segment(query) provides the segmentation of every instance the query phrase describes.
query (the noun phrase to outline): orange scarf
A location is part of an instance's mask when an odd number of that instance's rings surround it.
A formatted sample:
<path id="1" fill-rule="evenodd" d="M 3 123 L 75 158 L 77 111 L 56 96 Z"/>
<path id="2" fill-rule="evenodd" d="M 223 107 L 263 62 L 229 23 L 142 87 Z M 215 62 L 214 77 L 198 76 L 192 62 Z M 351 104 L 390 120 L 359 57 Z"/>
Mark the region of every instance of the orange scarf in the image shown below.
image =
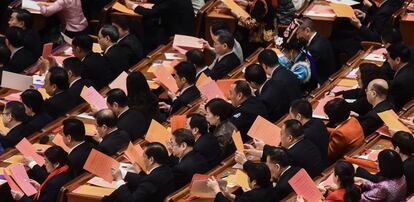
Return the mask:
<path id="1" fill-rule="evenodd" d="M 50 173 L 46 179 L 41 185 L 38 191 L 35 196 L 35 199 L 38 200 L 40 195 L 40 193 L 41 191 L 48 181 L 49 181 L 54 177 L 69 170 L 69 166 L 68 165 L 64 165 L 66 166 L 63 166 L 58 169 L 57 169 Z"/>

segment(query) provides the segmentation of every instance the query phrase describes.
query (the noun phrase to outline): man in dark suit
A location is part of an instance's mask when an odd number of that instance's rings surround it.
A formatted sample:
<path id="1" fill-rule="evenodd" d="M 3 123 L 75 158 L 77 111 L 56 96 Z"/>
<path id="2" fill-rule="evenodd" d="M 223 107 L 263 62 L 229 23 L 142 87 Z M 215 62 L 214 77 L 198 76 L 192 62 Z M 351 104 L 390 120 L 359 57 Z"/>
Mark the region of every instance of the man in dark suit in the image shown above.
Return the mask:
<path id="1" fill-rule="evenodd" d="M 409 48 L 401 44 L 391 44 L 387 49 L 388 53 L 387 54 L 387 60 L 390 66 L 395 72 L 394 76 L 390 83 L 390 87 L 389 94 L 390 98 L 393 102 L 394 106 L 397 111 L 402 110 L 403 106 L 414 98 L 414 69 L 413 65 L 409 63 L 410 57 L 410 52 Z"/>
<path id="2" fill-rule="evenodd" d="M 130 26 L 131 22 L 129 16 L 119 15 L 115 16 L 110 17 L 112 21 L 112 25 L 116 27 L 118 30 L 119 35 L 118 44 L 124 46 L 128 47 L 128 53 L 127 53 L 130 66 L 131 66 L 137 63 L 143 58 L 144 58 L 143 47 L 141 42 L 137 37 L 137 36 L 130 32 Z"/>
<path id="3" fill-rule="evenodd" d="M 174 67 L 175 73 L 172 75 L 175 79 L 180 92 L 178 96 L 175 95 L 175 92 L 169 92 L 168 94 L 172 101 L 171 105 L 161 102 L 161 107 L 170 111 L 170 114 L 173 114 L 182 108 L 190 104 L 197 99 L 200 98 L 200 93 L 195 84 L 196 80 L 195 79 L 196 72 L 195 68 L 193 64 L 189 62 L 181 62 Z"/>
<path id="4" fill-rule="evenodd" d="M 145 148 L 143 157 L 146 171 L 147 169 L 149 173 L 145 174 L 139 166 L 134 166 L 134 172 L 125 172 L 115 167 L 112 172 L 113 177 L 116 182 L 117 189 L 109 196 L 105 196 L 102 201 L 105 202 L 129 202 L 142 201 L 163 202 L 168 195 L 173 192 L 175 188 L 174 183 L 174 176 L 171 170 L 167 165 L 169 160 L 167 149 L 160 143 L 155 142 L 151 143 L 148 143 Z"/>
<path id="5" fill-rule="evenodd" d="M 220 30 L 215 37 L 213 37 L 215 53 L 216 53 L 216 57 L 213 62 L 208 68 L 212 71 L 210 77 L 214 80 L 218 80 L 224 78 L 229 73 L 241 64 L 237 56 L 233 50 L 235 40 L 234 39 L 233 35 L 229 32 L 225 30 Z"/>
<path id="6" fill-rule="evenodd" d="M 98 34 L 98 42 L 102 50 L 104 50 L 103 56 L 108 60 L 111 65 L 112 69 L 113 76 L 116 77 L 122 72 L 128 70 L 131 66 L 128 61 L 128 47 L 117 44 L 118 38 L 119 40 L 119 35 L 118 31 L 115 26 L 111 25 L 104 25 L 100 30 Z"/>
<path id="7" fill-rule="evenodd" d="M 296 34 L 298 40 L 303 44 L 305 48 L 314 60 L 310 62 L 316 64 L 316 76 L 319 84 L 322 85 L 326 81 L 327 81 L 330 76 L 338 70 L 336 63 L 335 58 L 330 41 L 315 31 L 313 21 L 309 18 L 305 17 L 301 19 L 301 24 L 298 28 Z"/>
<path id="8" fill-rule="evenodd" d="M 194 174 L 199 173 L 203 174 L 208 171 L 208 166 L 207 162 L 204 157 L 193 149 L 195 143 L 195 139 L 190 130 L 184 129 L 178 129 L 173 132 L 173 135 L 170 142 L 168 142 L 167 147 L 170 152 L 173 156 L 171 158 L 171 164 L 172 170 L 175 180 L 176 189 L 179 189 L 190 182 Z"/>
<path id="9" fill-rule="evenodd" d="M 82 61 L 82 73 L 81 77 L 85 79 L 90 79 L 96 86 L 98 91 L 103 87 L 111 82 L 114 78 L 111 70 L 111 66 L 107 60 L 104 57 L 97 53 L 92 52 L 93 43 L 92 38 L 87 35 L 80 35 L 82 36 L 77 36 L 73 38 L 72 45 L 73 53 L 78 59 Z"/>
<path id="10" fill-rule="evenodd" d="M 84 86 L 89 87 L 94 86 L 93 82 L 92 81 L 88 79 L 84 79 L 81 77 L 82 71 L 82 63 L 78 58 L 74 57 L 69 57 L 71 58 L 66 58 L 63 62 L 63 69 L 67 70 L 68 75 L 68 79 L 69 85 L 68 92 L 72 97 L 75 101 L 76 105 L 78 105 L 84 102 L 84 100 L 80 95 Z"/>
<path id="11" fill-rule="evenodd" d="M 324 170 L 328 165 L 328 152 L 329 138 L 329 134 L 325 125 L 322 120 L 312 117 L 313 112 L 311 103 L 304 99 L 300 99 L 292 102 L 289 112 L 289 116 L 291 119 L 295 119 L 301 122 L 304 132 L 304 138 L 312 142 L 318 149 L 320 153 Z"/>
<path id="12" fill-rule="evenodd" d="M 95 114 L 96 124 L 96 128 L 98 135 L 93 137 L 97 144 L 97 150 L 101 151 L 101 152 L 111 156 L 116 154 L 120 150 L 126 146 L 127 146 L 130 141 L 130 137 L 127 132 L 117 128 L 117 123 L 118 119 L 114 112 L 109 109 L 104 109 L 99 111 Z"/>
<path id="13" fill-rule="evenodd" d="M 365 137 L 371 134 L 381 127 L 384 123 L 378 115 L 379 112 L 383 112 L 394 108 L 392 105 L 387 99 L 388 89 L 388 85 L 386 81 L 382 79 L 373 79 L 368 85 L 366 92 L 367 99 L 369 103 L 373 106 L 372 110 L 363 116 L 357 118 L 363 129 Z"/>
<path id="14" fill-rule="evenodd" d="M 246 142 L 251 139 L 247 134 L 248 131 L 253 124 L 257 117 L 257 116 L 261 116 L 267 118 L 268 113 L 266 108 L 262 102 L 258 99 L 252 95 L 251 89 L 249 85 L 246 81 L 239 80 L 231 85 L 229 95 L 232 104 L 235 108 L 233 115 L 229 120 L 233 123 L 240 132 L 242 137 L 243 142 Z"/>
<path id="15" fill-rule="evenodd" d="M 49 115 L 53 117 L 53 118 L 57 118 L 66 114 L 70 110 L 76 106 L 75 100 L 69 93 L 67 90 L 69 85 L 68 80 L 68 76 L 67 71 L 59 67 L 51 67 L 45 77 L 44 89 L 45 88 L 47 94 L 51 96 L 51 97 L 45 100 L 45 108 Z"/>
<path id="16" fill-rule="evenodd" d="M 5 106 L 2 113 L 2 119 L 3 123 L 6 128 L 10 129 L 6 135 L 2 130 L 0 137 L 0 143 L 4 149 L 14 147 L 18 143 L 25 137 L 29 135 L 25 129 L 25 122 L 27 118 L 24 105 L 20 102 L 16 101 L 9 101 Z"/>
<path id="17" fill-rule="evenodd" d="M 3 70 L 12 72 L 16 73 L 20 73 L 24 71 L 24 70 L 32 65 L 37 61 L 37 57 L 29 50 L 25 47 L 24 46 L 24 31 L 22 28 L 16 27 L 11 27 L 9 28 L 8 28 L 5 34 L 5 39 L 6 37 L 5 43 L 11 53 L 11 55 L 9 63 L 5 66 Z"/>
<path id="18" fill-rule="evenodd" d="M 206 76 L 210 76 L 211 74 L 211 70 L 207 67 L 205 62 L 204 53 L 200 50 L 196 49 L 192 49 L 185 54 L 187 59 L 187 61 L 191 62 L 195 67 L 196 69 L 196 79 L 197 81 L 203 72 Z"/>
<path id="19" fill-rule="evenodd" d="M 208 132 L 208 128 L 209 126 L 207 121 L 205 117 L 199 114 L 195 113 L 187 116 L 188 120 L 187 121 L 187 129 L 190 129 L 195 139 L 195 143 L 193 149 L 196 152 L 201 154 L 206 160 L 209 165 L 208 170 L 212 169 L 214 167 L 219 163 L 220 159 L 220 147 L 217 140 L 213 135 Z"/>
<path id="20" fill-rule="evenodd" d="M 139 111 L 128 107 L 128 98 L 126 94 L 120 89 L 111 89 L 107 94 L 107 102 L 108 108 L 116 114 L 118 118 L 117 127 L 121 130 L 126 131 L 130 136 L 132 141 L 139 139 L 143 139 L 145 134 L 146 134 L 150 124 L 151 120 L 147 120 L 143 114 Z"/>

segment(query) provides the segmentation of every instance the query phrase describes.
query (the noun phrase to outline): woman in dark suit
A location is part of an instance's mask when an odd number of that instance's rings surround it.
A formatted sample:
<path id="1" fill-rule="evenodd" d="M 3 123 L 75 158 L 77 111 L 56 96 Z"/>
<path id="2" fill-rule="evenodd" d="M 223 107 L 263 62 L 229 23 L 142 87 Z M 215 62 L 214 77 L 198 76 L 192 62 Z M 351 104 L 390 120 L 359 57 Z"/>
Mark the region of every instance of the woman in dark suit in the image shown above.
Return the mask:
<path id="1" fill-rule="evenodd" d="M 26 89 L 20 96 L 21 100 L 25 107 L 26 111 L 26 113 L 29 117 L 29 121 L 27 122 L 26 129 L 28 130 L 28 134 L 32 134 L 35 132 L 39 131 L 54 119 L 44 110 L 44 100 L 40 92 L 34 89 Z"/>

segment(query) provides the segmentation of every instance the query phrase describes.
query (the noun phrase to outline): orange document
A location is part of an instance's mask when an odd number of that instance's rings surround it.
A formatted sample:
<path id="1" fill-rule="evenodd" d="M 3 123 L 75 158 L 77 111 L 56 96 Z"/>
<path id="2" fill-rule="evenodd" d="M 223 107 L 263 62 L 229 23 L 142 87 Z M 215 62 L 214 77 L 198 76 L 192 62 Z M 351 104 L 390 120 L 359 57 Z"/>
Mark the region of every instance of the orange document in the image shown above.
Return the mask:
<path id="1" fill-rule="evenodd" d="M 118 168 L 119 166 L 119 162 L 109 156 L 106 155 L 94 149 L 92 149 L 83 167 L 86 170 L 95 175 L 100 177 L 109 182 L 113 182 L 113 178 L 111 173 L 111 169 L 114 167 Z"/>
<path id="2" fill-rule="evenodd" d="M 226 98 L 229 99 L 229 94 L 231 87 L 232 83 L 233 85 L 235 81 L 240 80 L 238 79 L 220 79 L 222 80 L 217 80 L 216 82 L 220 89 L 223 93 Z"/>
<path id="3" fill-rule="evenodd" d="M 51 147 L 51 145 L 45 144 L 44 144 L 37 143 L 33 144 L 33 146 L 36 150 L 38 152 L 43 154 L 47 149 Z"/>
<path id="4" fill-rule="evenodd" d="M 136 163 L 143 171 L 147 173 L 148 171 L 145 166 L 143 156 L 144 152 L 140 145 L 138 144 L 135 146 L 130 142 L 127 148 L 124 152 L 124 153 L 130 161 L 133 161 L 130 163 Z"/>
<path id="5" fill-rule="evenodd" d="M 314 110 L 313 115 L 313 117 L 323 119 L 329 119 L 327 115 L 326 115 L 324 111 L 324 107 L 328 102 L 337 97 L 330 96 L 326 96 L 320 100 L 319 101 L 317 106 Z"/>
<path id="6" fill-rule="evenodd" d="M 411 133 L 410 129 L 406 126 L 398 119 L 398 115 L 391 109 L 383 112 L 378 113 L 378 115 L 388 128 L 394 131 L 405 131 Z"/>
<path id="7" fill-rule="evenodd" d="M 358 81 L 354 79 L 341 79 L 337 85 L 339 86 L 352 87 L 356 86 L 358 85 Z"/>
<path id="8" fill-rule="evenodd" d="M 74 190 L 73 192 L 76 193 L 81 194 L 94 196 L 101 197 L 110 195 L 115 189 L 109 188 L 100 187 L 88 185 L 81 185 L 81 186 Z"/>
<path id="9" fill-rule="evenodd" d="M 65 144 L 63 140 L 63 136 L 60 134 L 56 134 L 53 140 L 52 141 L 55 145 L 59 146 L 67 152 L 71 149 Z"/>
<path id="10" fill-rule="evenodd" d="M 7 172 L 3 172 L 5 173 L 3 174 L 5 179 L 7 182 L 11 190 L 18 192 L 22 192 L 22 191 L 16 183 L 12 178 Z"/>
<path id="11" fill-rule="evenodd" d="M 149 67 L 147 71 L 148 73 L 152 73 L 154 74 L 155 70 L 159 68 L 163 69 L 163 70 L 168 72 L 169 74 L 173 74 L 174 70 L 174 66 L 170 65 L 173 63 L 167 63 L 163 64 L 154 64 Z"/>
<path id="12" fill-rule="evenodd" d="M 136 14 L 133 10 L 128 8 L 124 5 L 118 2 L 117 2 L 111 7 L 114 9 L 120 12 L 129 14 L 133 15 L 137 15 Z"/>
<path id="13" fill-rule="evenodd" d="M 330 4 L 330 5 L 334 11 L 337 17 L 355 18 L 356 18 L 354 11 L 351 6 L 345 4 L 331 3 Z"/>
<path id="14" fill-rule="evenodd" d="M 24 138 L 15 146 L 18 151 L 25 156 L 29 156 L 33 158 L 39 166 L 43 166 L 45 162 L 44 158 L 37 153 L 36 154 L 36 150 L 30 142 L 25 138 Z"/>
<path id="15" fill-rule="evenodd" d="M 97 43 L 93 43 L 92 51 L 96 53 L 101 53 L 104 51 L 100 48 L 102 47 Z"/>
<path id="16" fill-rule="evenodd" d="M 171 132 L 173 132 L 178 129 L 180 128 L 184 128 L 186 127 L 187 119 L 186 115 L 175 115 L 171 117 L 170 122 L 171 128 Z"/>
<path id="17" fill-rule="evenodd" d="M 304 199 L 305 201 L 314 202 L 319 201 L 322 197 L 322 193 L 320 192 L 315 184 L 312 179 L 304 169 L 302 169 L 292 177 L 288 182 L 296 193 L 297 195 L 301 195 Z"/>
<path id="18" fill-rule="evenodd" d="M 10 129 L 5 127 L 3 121 L 1 117 L 0 120 L 0 133 L 3 134 L 7 134 L 8 133 Z"/>
<path id="19" fill-rule="evenodd" d="M 9 158 L 3 161 L 11 164 L 16 164 L 23 163 L 24 159 L 25 158 L 21 155 L 14 155 Z"/>
<path id="20" fill-rule="evenodd" d="M 202 72 L 199 77 L 197 81 L 196 82 L 196 86 L 199 87 L 203 85 L 207 84 L 212 81 L 212 79 Z"/>
<path id="21" fill-rule="evenodd" d="M 335 17 L 335 14 L 332 8 L 329 6 L 327 5 L 315 4 L 311 6 L 305 14 L 307 16 L 324 17 Z"/>
<path id="22" fill-rule="evenodd" d="M 127 93 L 126 82 L 128 75 L 125 71 L 123 72 L 114 80 L 109 84 L 109 87 L 112 89 L 118 88 L 122 90 L 126 93 Z"/>
<path id="23" fill-rule="evenodd" d="M 40 92 L 44 100 L 50 98 L 50 97 L 49 93 L 48 95 L 45 88 L 38 88 L 37 90 Z"/>
<path id="24" fill-rule="evenodd" d="M 227 182 L 232 184 L 236 184 L 238 186 L 242 187 L 244 189 L 249 189 L 249 178 L 247 174 L 241 170 L 237 169 L 235 174 L 227 177 Z"/>
<path id="25" fill-rule="evenodd" d="M 154 5 L 155 4 L 149 3 L 139 3 L 138 5 L 147 9 L 152 9 Z"/>
<path id="26" fill-rule="evenodd" d="M 46 59 L 47 58 L 52 54 L 53 43 L 47 43 L 43 45 L 43 48 L 42 57 Z"/>
<path id="27" fill-rule="evenodd" d="M 149 128 L 145 137 L 145 140 L 149 142 L 158 142 L 164 145 L 169 141 L 172 136 L 170 132 L 161 124 L 154 120 L 152 120 Z"/>
<path id="28" fill-rule="evenodd" d="M 353 164 L 355 164 L 366 169 L 368 171 L 372 173 L 374 173 L 378 172 L 378 166 L 376 162 L 369 160 L 357 158 L 346 156 L 344 156 L 344 159 L 349 162 Z"/>
<path id="29" fill-rule="evenodd" d="M 90 136 L 95 136 L 97 134 L 96 127 L 95 125 L 86 123 L 84 124 L 85 126 L 85 135 Z"/>
<path id="30" fill-rule="evenodd" d="M 162 68 L 156 68 L 154 72 L 153 72 L 156 78 L 170 91 L 174 93 L 175 93 L 179 90 L 175 80 L 171 74 L 166 71 Z"/>
<path id="31" fill-rule="evenodd" d="M 247 134 L 251 137 L 255 139 L 263 141 L 266 144 L 273 146 L 278 146 L 280 143 L 280 135 L 281 129 L 276 125 L 272 123 L 260 116 L 257 116 L 256 120 L 255 121 L 249 130 Z"/>
<path id="32" fill-rule="evenodd" d="M 107 108 L 106 101 L 104 97 L 93 87 L 88 87 L 84 86 L 81 92 L 80 96 L 87 102 L 92 106 L 98 110 L 105 109 Z"/>
<path id="33" fill-rule="evenodd" d="M 237 150 L 237 151 L 242 152 L 244 151 L 244 148 L 242 139 L 241 135 L 239 131 L 236 132 L 235 130 L 232 135 L 232 138 Z"/>
<path id="34" fill-rule="evenodd" d="M 149 86 L 149 88 L 153 90 L 154 89 L 156 89 L 160 87 L 157 83 L 153 81 L 147 80 L 147 82 Z"/>
<path id="35" fill-rule="evenodd" d="M 211 80 L 210 82 L 199 87 L 198 88 L 202 95 L 204 95 L 209 100 L 213 99 L 214 98 L 220 98 L 225 99 L 223 92 L 222 92 L 217 84 L 214 80 Z"/>
<path id="36" fill-rule="evenodd" d="M 182 35 L 176 34 L 174 37 L 173 43 L 173 47 L 180 47 L 185 49 L 188 48 L 201 49 L 203 48 L 203 44 L 201 40 L 201 39 L 191 36 Z"/>
<path id="37" fill-rule="evenodd" d="M 248 13 L 242 8 L 232 0 L 221 0 L 226 6 L 239 16 L 241 17 L 248 18 L 250 17 L 250 14 Z"/>
<path id="38" fill-rule="evenodd" d="M 32 184 L 30 184 L 28 175 L 23 165 L 22 164 L 18 164 L 10 168 L 11 175 L 13 179 L 14 179 L 16 183 L 25 194 L 25 195 L 30 196 L 31 196 L 37 193 L 37 191 L 35 187 L 34 188 Z"/>

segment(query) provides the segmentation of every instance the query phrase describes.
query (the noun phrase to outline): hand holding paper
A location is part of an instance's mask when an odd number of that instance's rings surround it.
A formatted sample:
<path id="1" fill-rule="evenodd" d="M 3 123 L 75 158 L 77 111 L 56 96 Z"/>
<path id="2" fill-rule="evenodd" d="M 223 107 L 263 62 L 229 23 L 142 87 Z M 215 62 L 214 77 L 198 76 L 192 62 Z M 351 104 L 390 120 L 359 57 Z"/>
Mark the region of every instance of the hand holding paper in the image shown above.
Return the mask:
<path id="1" fill-rule="evenodd" d="M 80 95 L 82 98 L 96 109 L 98 110 L 105 109 L 107 108 L 106 101 L 104 97 L 102 97 L 102 95 L 97 92 L 95 88 L 91 86 L 92 87 L 88 87 L 84 86 L 81 92 L 81 95 Z"/>
<path id="2" fill-rule="evenodd" d="M 147 173 L 148 171 L 145 165 L 143 157 L 144 152 L 140 145 L 138 144 L 135 146 L 130 142 L 127 148 L 124 152 L 128 159 L 132 161 L 131 163 L 135 163 L 140 166 L 140 167 L 143 171 Z"/>
<path id="3" fill-rule="evenodd" d="M 43 166 L 45 162 L 44 158 L 38 154 L 37 154 L 36 150 L 30 142 L 25 138 L 24 138 L 15 146 L 17 150 L 25 156 L 29 156 L 33 158 L 39 166 Z"/>
<path id="4" fill-rule="evenodd" d="M 175 80 L 171 74 L 170 74 L 162 68 L 156 68 L 154 72 L 153 72 L 156 78 L 167 88 L 172 92 L 176 93 L 179 89 L 177 85 Z"/>
<path id="5" fill-rule="evenodd" d="M 108 182 L 112 182 L 113 178 L 111 174 L 111 169 L 114 167 L 119 167 L 119 162 L 109 156 L 106 155 L 94 149 L 92 149 L 83 167 L 86 170 L 93 174 L 102 178 Z"/>
<path id="6" fill-rule="evenodd" d="M 292 177 L 288 182 L 296 193 L 297 195 L 301 195 L 306 201 L 318 201 L 322 198 L 322 194 L 318 189 L 311 178 L 308 174 L 304 169 L 302 169 Z"/>
<path id="7" fill-rule="evenodd" d="M 145 137 L 145 140 L 149 142 L 158 142 L 166 146 L 166 144 L 170 139 L 172 135 L 171 134 L 163 125 L 154 120 L 152 120 L 149 128 Z"/>
<path id="8" fill-rule="evenodd" d="M 273 146 L 278 146 L 280 143 L 280 133 L 281 129 L 279 127 L 260 116 L 257 116 L 256 120 L 255 121 L 249 130 L 247 134 L 251 137 L 255 139 L 263 141 L 266 144 Z"/>

